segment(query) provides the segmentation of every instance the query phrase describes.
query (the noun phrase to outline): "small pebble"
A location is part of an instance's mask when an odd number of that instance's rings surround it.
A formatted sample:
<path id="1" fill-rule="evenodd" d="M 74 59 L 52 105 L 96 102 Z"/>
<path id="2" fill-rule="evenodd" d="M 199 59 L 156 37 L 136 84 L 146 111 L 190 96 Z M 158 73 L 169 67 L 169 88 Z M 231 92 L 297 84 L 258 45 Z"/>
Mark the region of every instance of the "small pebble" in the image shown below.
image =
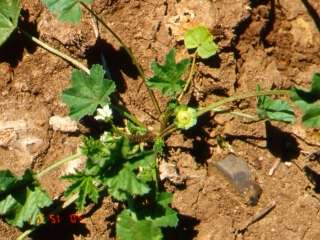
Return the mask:
<path id="1" fill-rule="evenodd" d="M 53 116 L 49 119 L 49 123 L 52 128 L 56 131 L 67 132 L 76 132 L 78 129 L 77 122 L 71 119 L 70 117 Z"/>
<path id="2" fill-rule="evenodd" d="M 292 166 L 292 162 L 289 162 L 288 161 L 284 162 L 284 163 L 288 168 Z"/>
<path id="3" fill-rule="evenodd" d="M 262 190 L 260 186 L 253 179 L 251 175 L 250 170 L 245 161 L 244 161 L 233 154 L 229 154 L 226 158 L 217 162 L 216 165 L 217 169 L 231 182 L 236 189 L 246 200 L 247 204 L 252 206 L 256 205 L 260 197 Z"/>

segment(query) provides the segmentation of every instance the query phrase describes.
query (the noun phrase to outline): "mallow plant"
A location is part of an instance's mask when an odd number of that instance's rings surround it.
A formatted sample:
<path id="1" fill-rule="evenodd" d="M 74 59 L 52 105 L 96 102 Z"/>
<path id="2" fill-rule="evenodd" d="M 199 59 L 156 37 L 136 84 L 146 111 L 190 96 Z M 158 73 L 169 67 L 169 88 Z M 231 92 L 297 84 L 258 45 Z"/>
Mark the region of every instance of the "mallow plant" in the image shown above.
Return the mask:
<path id="1" fill-rule="evenodd" d="M 109 79 L 102 65 L 96 64 L 89 69 L 78 61 L 60 52 L 32 36 L 18 26 L 21 7 L 19 0 L 0 0 L 0 45 L 8 40 L 11 34 L 21 32 L 29 39 L 54 54 L 66 60 L 76 67 L 72 72 L 70 85 L 62 94 L 62 101 L 68 106 L 70 118 L 78 120 L 90 115 L 95 121 L 104 123 L 107 130 L 98 137 L 84 136 L 80 153 L 69 156 L 38 172 L 26 169 L 22 176 L 16 176 L 9 170 L 0 170 L 0 214 L 5 222 L 24 231 L 18 239 L 23 239 L 48 221 L 47 217 L 52 211 L 57 212 L 56 208 L 52 210 L 53 200 L 40 185 L 41 178 L 54 169 L 81 156 L 86 156 L 85 166 L 74 173 L 61 177 L 70 183 L 63 195 L 65 201 L 60 210 L 74 204 L 81 214 L 91 203 L 96 204 L 104 197 L 110 195 L 114 201 L 121 202 L 122 209 L 116 217 L 116 238 L 123 240 L 154 240 L 163 239 L 163 228 L 175 228 L 179 223 L 178 212 L 171 207 L 172 193 L 166 191 L 158 177 L 157 159 L 161 154 L 165 156 L 166 138 L 176 131 L 184 132 L 195 126 L 202 115 L 209 112 L 219 112 L 223 114 L 234 114 L 241 117 L 259 118 L 292 123 L 296 120 L 293 105 L 302 112 L 301 122 L 305 127 L 320 128 L 320 73 L 314 73 L 309 91 L 299 87 L 283 90 L 279 89 L 265 90 L 258 86 L 250 92 L 240 93 L 220 99 L 204 107 L 197 107 L 182 103 L 183 96 L 192 89 L 193 78 L 197 68 L 197 63 L 219 53 L 219 48 L 209 30 L 203 26 L 197 26 L 187 31 L 184 36 L 184 44 L 190 54 L 188 58 L 176 61 L 176 50 L 173 48 L 167 53 L 163 62 L 151 62 L 152 76 L 146 76 L 130 48 L 124 42 L 89 6 L 94 0 L 42 0 L 47 8 L 62 21 L 79 23 L 83 9 L 91 13 L 105 29 L 110 32 L 119 43 L 127 52 L 138 71 L 157 114 L 153 117 L 161 123 L 159 127 L 149 128 L 123 106 L 112 100 L 116 91 L 115 79 Z M 246 113 L 229 109 L 227 104 L 247 98 L 257 98 L 257 116 L 252 116 Z M 168 101 L 166 105 L 160 105 L 155 95 L 154 90 L 167 97 Z M 113 119 L 115 113 L 124 119 L 125 127 Z M 273 97 L 285 95 L 290 102 Z"/>

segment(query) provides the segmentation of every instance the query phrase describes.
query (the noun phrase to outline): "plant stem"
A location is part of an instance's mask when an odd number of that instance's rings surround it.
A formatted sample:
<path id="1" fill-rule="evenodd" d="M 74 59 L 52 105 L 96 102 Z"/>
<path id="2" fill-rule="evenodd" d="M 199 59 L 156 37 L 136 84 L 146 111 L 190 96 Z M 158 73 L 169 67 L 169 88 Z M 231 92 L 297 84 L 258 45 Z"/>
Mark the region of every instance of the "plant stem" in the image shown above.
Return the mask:
<path id="1" fill-rule="evenodd" d="M 113 110 L 114 109 L 118 112 L 123 116 L 125 117 L 137 125 L 142 128 L 146 128 L 144 124 L 137 119 L 134 115 L 129 112 L 125 110 L 120 107 L 116 106 L 112 106 Z"/>
<path id="2" fill-rule="evenodd" d="M 289 90 L 265 90 L 267 91 L 252 92 L 241 94 L 226 98 L 209 105 L 209 106 L 201 108 L 198 109 L 197 115 L 198 117 L 209 111 L 218 112 L 226 111 L 226 110 L 219 108 L 219 106 L 239 100 L 247 98 L 260 96 L 271 95 L 290 95 L 291 91 Z M 160 133 L 159 135 L 162 139 L 166 137 L 172 133 L 177 130 L 177 129 L 174 124 L 171 124 Z M 254 116 L 240 112 L 235 111 L 231 111 L 230 114 L 231 114 L 252 119 L 257 120 Z"/>
<path id="3" fill-rule="evenodd" d="M 182 98 L 187 91 L 190 85 L 194 74 L 195 68 L 195 64 L 197 56 L 197 52 L 195 52 L 192 59 L 192 63 L 189 75 L 186 83 L 182 92 L 178 98 L 178 102 L 180 102 Z"/>
<path id="4" fill-rule="evenodd" d="M 199 108 L 197 114 L 198 116 L 202 115 L 207 112 L 212 111 L 220 106 L 221 106 L 225 104 L 230 103 L 234 101 L 241 100 L 247 98 L 260 96 L 271 95 L 290 95 L 290 90 L 267 90 L 263 91 L 256 91 L 233 96 L 225 98 L 209 105 L 209 106 L 201 108 Z"/>
<path id="5" fill-rule="evenodd" d="M 162 138 L 164 134 L 168 131 L 169 131 L 173 128 L 175 128 L 175 124 L 173 123 L 171 124 L 164 129 L 159 133 L 159 136 Z"/>
<path id="6" fill-rule="evenodd" d="M 54 163 L 45 169 L 40 172 L 36 175 L 36 178 L 39 178 L 56 168 L 63 164 L 75 159 L 76 159 L 83 155 L 80 153 L 76 153 L 76 154 L 69 156 Z"/>
<path id="7" fill-rule="evenodd" d="M 257 117 L 253 116 L 249 114 L 237 111 L 230 111 L 229 109 L 224 109 L 218 108 L 210 110 L 218 113 L 228 113 L 233 115 L 242 117 L 247 118 L 254 120 L 258 120 Z"/>
<path id="8" fill-rule="evenodd" d="M 63 204 L 61 207 L 61 209 L 57 209 L 56 211 L 58 212 L 60 210 L 66 209 L 68 207 L 76 201 L 79 197 L 79 193 L 74 193 L 76 194 L 71 195 Z M 103 191 L 105 188 L 104 186 L 100 186 L 99 184 L 95 184 L 99 191 Z"/>
<path id="9" fill-rule="evenodd" d="M 123 41 L 104 21 L 90 8 L 84 3 L 82 2 L 80 2 L 82 6 L 90 12 L 97 20 L 99 22 L 110 32 L 113 37 L 117 40 L 127 53 L 130 57 L 133 63 L 136 67 L 147 89 L 149 95 L 156 110 L 159 115 L 162 113 L 157 100 L 153 92 L 146 84 L 146 77 L 143 70 L 141 66 L 138 62 L 132 51 Z"/>
<path id="10" fill-rule="evenodd" d="M 28 38 L 32 41 L 40 46 L 49 52 L 54 54 L 60 57 L 88 74 L 90 74 L 90 70 L 85 66 L 81 63 L 73 58 L 63 53 L 56 49 L 41 41 L 35 37 L 31 35 L 27 32 L 21 29 L 19 30 Z"/>
<path id="11" fill-rule="evenodd" d="M 164 132 L 161 136 L 163 138 L 164 138 L 168 136 L 177 130 L 177 129 L 174 125 L 174 127 Z"/>
<path id="12" fill-rule="evenodd" d="M 34 228 L 30 229 L 29 229 L 23 232 L 16 240 L 23 240 L 31 233 L 36 229 Z"/>
<path id="13" fill-rule="evenodd" d="M 159 136 L 164 139 L 164 138 L 168 136 L 172 133 L 177 130 L 177 129 L 174 123 L 171 124 L 161 132 L 160 132 Z"/>

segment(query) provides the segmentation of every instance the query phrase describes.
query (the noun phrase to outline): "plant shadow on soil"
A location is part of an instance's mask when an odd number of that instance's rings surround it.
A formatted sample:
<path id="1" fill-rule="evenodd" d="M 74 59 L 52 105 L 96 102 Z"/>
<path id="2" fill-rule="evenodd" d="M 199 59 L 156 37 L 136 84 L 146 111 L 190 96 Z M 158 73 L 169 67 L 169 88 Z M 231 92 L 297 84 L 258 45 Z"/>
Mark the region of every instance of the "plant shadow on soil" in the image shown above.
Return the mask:
<path id="1" fill-rule="evenodd" d="M 318 173 L 308 166 L 305 166 L 303 169 L 304 172 L 308 179 L 312 184 L 313 186 L 313 191 L 316 193 L 320 193 L 320 174 Z"/>
<path id="2" fill-rule="evenodd" d="M 277 127 L 273 126 L 270 122 L 271 121 L 266 121 L 265 124 L 267 140 L 267 148 L 271 153 L 272 155 L 281 159 L 281 161 L 291 161 L 299 156 L 300 152 L 300 148 L 299 148 L 297 140 L 289 133 L 284 131 Z"/>
<path id="3" fill-rule="evenodd" d="M 308 12 L 310 16 L 313 20 L 316 26 L 320 33 L 320 19 L 319 15 L 314 7 L 310 4 L 308 0 L 301 0 Z"/>
<path id="4" fill-rule="evenodd" d="M 84 133 L 85 136 L 89 137 L 98 138 L 103 132 L 108 130 L 108 124 L 100 121 L 95 120 L 92 116 L 86 116 L 80 120 L 80 124 L 84 126 L 86 129 Z"/>
<path id="5" fill-rule="evenodd" d="M 276 18 L 275 0 L 271 0 L 270 3 L 270 10 L 267 19 L 268 19 L 265 24 L 263 28 L 261 29 L 260 34 L 260 40 L 263 44 L 265 48 L 270 47 L 267 40 L 266 39 L 270 32 L 271 33 L 273 31 Z"/>
<path id="6" fill-rule="evenodd" d="M 80 221 L 84 216 L 77 215 L 76 210 L 72 207 L 70 207 L 57 214 L 48 214 L 46 217 L 47 223 L 41 226 L 34 231 L 31 235 L 32 239 L 37 240 L 48 239 L 57 240 L 55 239 L 73 240 L 75 235 L 80 236 L 78 235 L 87 236 L 89 233 L 89 229 Z"/>
<path id="7" fill-rule="evenodd" d="M 34 43 L 16 30 L 10 35 L 10 36 L 7 40 L 0 48 L 0 62 L 6 62 L 10 64 L 10 67 L 15 68 L 22 59 L 23 58 L 24 50 L 25 48 L 30 54 L 34 53 L 37 47 Z M 28 10 L 21 9 L 22 20 L 20 20 L 18 25 L 20 29 L 22 29 L 32 35 L 38 38 L 39 34 L 37 31 L 37 27 L 36 23 L 29 22 L 29 17 L 30 15 Z"/>
<path id="8" fill-rule="evenodd" d="M 190 216 L 184 215 L 179 214 L 179 223 L 177 227 L 178 228 L 167 228 L 163 231 L 164 233 L 164 239 L 188 240 L 192 240 L 193 239 L 197 236 L 198 232 L 195 228 L 200 222 L 200 220 Z"/>
<path id="9" fill-rule="evenodd" d="M 112 104 L 119 108 L 123 108 L 123 110 L 128 111 L 123 102 L 121 98 L 120 93 L 125 93 L 127 89 L 127 85 L 123 76 L 123 74 L 127 75 L 130 79 L 135 80 L 139 80 L 139 73 L 136 67 L 133 63 L 130 57 L 123 47 L 121 47 L 117 50 L 110 44 L 103 39 L 98 38 L 94 46 L 86 50 L 85 56 L 86 56 L 88 66 L 90 67 L 94 64 L 101 64 L 101 56 L 104 56 L 106 67 L 106 78 L 110 78 L 115 82 L 117 91 L 112 94 L 111 99 Z M 98 122 L 91 117 L 86 117 L 81 122 L 85 127 L 89 128 L 89 135 L 97 137 L 106 130 L 107 125 L 102 123 Z M 123 125 L 123 117 L 115 111 L 113 114 L 114 121 L 116 124 Z"/>
<path id="10" fill-rule="evenodd" d="M 300 152 L 300 148 L 299 148 L 297 140 L 293 137 L 291 133 L 286 132 L 277 127 L 272 125 L 270 121 L 266 121 L 265 124 L 266 137 L 257 137 L 249 135 L 234 135 L 226 134 L 226 138 L 232 145 L 232 141 L 236 140 L 240 140 L 247 143 L 255 146 L 259 148 L 263 149 L 267 148 L 274 157 L 278 158 L 282 161 L 291 161 L 295 159 L 299 156 Z M 257 141 L 258 140 L 262 141 L 266 140 L 267 143 L 265 147 L 260 146 L 250 141 L 251 140 Z"/>
<path id="11" fill-rule="evenodd" d="M 109 69 L 112 80 L 114 80 L 117 87 L 117 92 L 123 93 L 127 90 L 127 86 L 123 77 L 122 74 L 123 73 L 130 77 L 131 79 L 138 80 L 139 73 L 135 65 L 133 64 L 131 59 L 123 47 L 121 47 L 117 50 L 110 44 L 103 39 L 98 38 L 94 46 L 88 49 L 85 54 L 87 62 L 90 67 L 94 64 L 101 64 L 101 53 L 105 58 L 107 67 Z"/>
<path id="12" fill-rule="evenodd" d="M 209 135 L 205 130 L 205 128 L 212 127 L 211 118 L 209 113 L 205 114 L 198 118 L 198 120 L 197 125 L 192 128 L 191 129 L 184 132 L 184 136 L 189 139 L 193 139 L 192 143 L 193 145 L 191 149 L 180 148 L 182 149 L 182 150 L 190 153 L 194 158 L 196 162 L 202 164 L 206 164 L 207 160 L 211 157 L 211 152 L 210 150 L 211 144 L 208 143 L 207 139 L 211 137 Z"/>

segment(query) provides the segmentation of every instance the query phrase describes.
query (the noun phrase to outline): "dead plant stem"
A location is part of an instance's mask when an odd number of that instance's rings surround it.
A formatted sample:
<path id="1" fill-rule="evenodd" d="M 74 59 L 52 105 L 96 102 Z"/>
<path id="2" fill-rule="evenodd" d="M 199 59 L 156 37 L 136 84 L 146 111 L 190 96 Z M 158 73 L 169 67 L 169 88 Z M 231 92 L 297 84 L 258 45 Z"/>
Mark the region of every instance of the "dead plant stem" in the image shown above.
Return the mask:
<path id="1" fill-rule="evenodd" d="M 67 55 L 52 47 L 38 39 L 27 32 L 21 29 L 19 30 L 29 39 L 49 52 L 58 56 L 70 63 L 81 70 L 87 73 L 88 74 L 90 74 L 90 70 L 84 65 L 75 59 Z"/>

